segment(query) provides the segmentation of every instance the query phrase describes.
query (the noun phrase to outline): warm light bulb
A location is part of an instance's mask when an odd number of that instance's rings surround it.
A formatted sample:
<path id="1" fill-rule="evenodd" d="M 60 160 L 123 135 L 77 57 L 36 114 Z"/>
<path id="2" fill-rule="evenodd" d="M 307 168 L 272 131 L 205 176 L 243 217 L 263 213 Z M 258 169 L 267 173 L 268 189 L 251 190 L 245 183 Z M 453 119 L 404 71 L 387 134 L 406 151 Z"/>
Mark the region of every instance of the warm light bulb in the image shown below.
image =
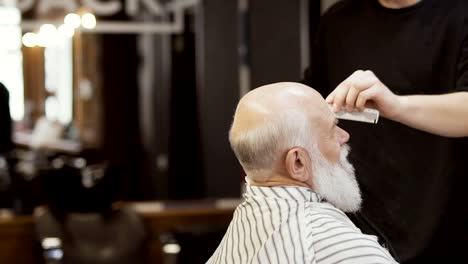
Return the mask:
<path id="1" fill-rule="evenodd" d="M 38 38 L 37 34 L 29 32 L 25 34 L 24 34 L 22 38 L 22 43 L 27 47 L 34 47 L 38 45 Z"/>
<path id="2" fill-rule="evenodd" d="M 74 13 L 69 13 L 71 14 L 66 15 L 64 19 L 64 23 L 69 26 L 75 29 L 79 27 L 80 27 L 81 23 L 81 19 L 79 15 Z"/>
<path id="3" fill-rule="evenodd" d="M 88 29 L 92 29 L 96 27 L 97 21 L 96 23 L 96 18 L 93 14 L 89 13 L 87 13 L 83 15 L 81 19 L 82 25 L 84 28 Z"/>
<path id="4" fill-rule="evenodd" d="M 57 29 L 54 25 L 50 24 L 45 24 L 40 27 L 38 38 L 39 36 L 38 45 L 42 47 L 47 47 L 56 44 L 58 35 L 57 34 Z"/>

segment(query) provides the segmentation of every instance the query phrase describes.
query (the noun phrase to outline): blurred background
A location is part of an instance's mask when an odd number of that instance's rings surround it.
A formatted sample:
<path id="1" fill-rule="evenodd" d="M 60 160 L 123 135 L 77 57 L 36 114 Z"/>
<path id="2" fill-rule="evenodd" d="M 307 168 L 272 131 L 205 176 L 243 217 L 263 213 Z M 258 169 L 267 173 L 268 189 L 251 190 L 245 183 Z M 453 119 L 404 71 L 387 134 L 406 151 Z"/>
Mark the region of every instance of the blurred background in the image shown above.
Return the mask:
<path id="1" fill-rule="evenodd" d="M 326 0 L 6 0 L 0 2 L 0 126 L 0 263 L 204 263 L 214 251 L 226 229 L 236 205 L 240 202 L 244 175 L 229 146 L 228 132 L 237 102 L 243 94 L 260 85 L 280 81 L 299 81 L 310 60 L 310 48 L 321 13 L 336 1 Z"/>

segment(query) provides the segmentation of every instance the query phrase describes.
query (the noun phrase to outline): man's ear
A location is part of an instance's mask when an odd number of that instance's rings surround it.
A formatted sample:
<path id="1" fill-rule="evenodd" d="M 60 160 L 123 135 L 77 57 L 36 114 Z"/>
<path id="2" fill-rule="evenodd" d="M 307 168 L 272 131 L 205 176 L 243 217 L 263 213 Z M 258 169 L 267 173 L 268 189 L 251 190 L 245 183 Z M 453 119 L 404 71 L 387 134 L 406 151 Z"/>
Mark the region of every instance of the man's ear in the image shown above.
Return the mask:
<path id="1" fill-rule="evenodd" d="M 288 151 L 285 158 L 285 167 L 290 177 L 298 181 L 303 182 L 307 182 L 310 176 L 309 165 L 311 161 L 310 157 L 306 151 L 302 148 L 293 148 Z"/>

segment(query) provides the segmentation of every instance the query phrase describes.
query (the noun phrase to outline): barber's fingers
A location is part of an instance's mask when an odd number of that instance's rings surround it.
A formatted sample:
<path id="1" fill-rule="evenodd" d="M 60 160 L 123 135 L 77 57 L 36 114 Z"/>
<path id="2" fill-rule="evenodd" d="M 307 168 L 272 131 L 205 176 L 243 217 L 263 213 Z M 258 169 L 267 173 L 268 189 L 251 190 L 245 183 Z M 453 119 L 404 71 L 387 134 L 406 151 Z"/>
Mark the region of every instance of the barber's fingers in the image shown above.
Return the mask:
<path id="1" fill-rule="evenodd" d="M 346 103 L 346 99 L 350 90 L 353 89 L 353 94 L 358 91 L 367 87 L 362 82 L 366 75 L 364 71 L 358 70 L 352 74 L 336 87 L 331 94 L 327 97 L 326 101 L 329 103 L 333 103 L 333 109 L 335 112 L 340 110 Z"/>
<path id="2" fill-rule="evenodd" d="M 358 98 L 357 96 L 355 107 L 361 111 L 363 111 L 365 107 L 369 105 L 371 102 L 377 95 L 379 91 L 378 92 L 378 87 L 379 86 L 375 85 L 374 86 L 359 93 Z"/>
<path id="3" fill-rule="evenodd" d="M 333 109 L 335 112 L 340 111 L 344 104 L 348 93 L 352 86 L 348 83 L 344 83 L 344 84 L 339 85 L 335 90 L 333 101 Z"/>
<path id="4" fill-rule="evenodd" d="M 362 70 L 357 70 L 359 71 L 356 71 L 347 78 L 342 82 L 327 96 L 326 101 L 326 102 L 331 103 L 332 103 L 335 101 L 336 95 L 344 92 L 345 91 L 347 92 L 348 87 L 347 84 L 351 82 L 350 80 L 352 79 L 363 72 Z"/>
<path id="5" fill-rule="evenodd" d="M 366 71 L 358 70 L 351 75 L 345 80 L 337 86 L 333 92 L 327 97 L 326 101 L 333 104 L 334 111 L 339 111 L 345 104 L 348 110 L 350 111 L 354 109 L 354 103 L 359 93 L 375 84 L 375 81 L 378 80 L 372 72 Z"/>
<path id="6" fill-rule="evenodd" d="M 351 86 L 347 94 L 345 101 L 346 110 L 349 111 L 351 111 L 356 108 L 355 107 L 356 100 L 361 91 L 360 89 L 355 86 Z"/>

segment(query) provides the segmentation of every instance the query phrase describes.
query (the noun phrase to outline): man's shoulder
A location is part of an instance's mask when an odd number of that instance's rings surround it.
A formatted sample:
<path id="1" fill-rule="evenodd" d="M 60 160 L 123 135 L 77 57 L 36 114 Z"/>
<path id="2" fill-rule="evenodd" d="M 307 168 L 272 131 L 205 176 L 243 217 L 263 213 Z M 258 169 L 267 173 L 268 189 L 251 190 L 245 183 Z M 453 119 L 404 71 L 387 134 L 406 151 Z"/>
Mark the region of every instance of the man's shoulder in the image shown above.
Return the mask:
<path id="1" fill-rule="evenodd" d="M 353 23 L 360 15 L 363 9 L 364 1 L 360 0 L 341 0 L 333 5 L 323 13 L 320 19 L 320 29 L 327 31 L 327 29 L 339 29 L 345 26 Z"/>
<path id="2" fill-rule="evenodd" d="M 437 5 L 438 7 L 445 6 L 456 9 L 460 11 L 464 14 L 467 14 L 466 9 L 467 7 L 468 9 L 468 1 L 464 0 L 445 1 L 438 1 L 432 0 L 434 5 Z M 460 9 L 460 8 L 465 8 L 461 10 Z"/>
<path id="3" fill-rule="evenodd" d="M 435 25 L 441 25 L 441 27 L 447 27 L 442 29 L 438 28 L 440 32 L 441 31 L 453 32 L 457 35 L 461 34 L 466 37 L 461 38 L 465 40 L 468 36 L 468 1 L 466 0 L 440 1 L 434 0 L 424 0 L 428 2 L 425 9 L 425 21 L 432 21 L 434 24 L 434 28 L 438 27 Z"/>
<path id="4" fill-rule="evenodd" d="M 468 11 L 467 13 L 468 7 L 468 1 L 466 0 L 459 0 L 456 2 L 458 3 L 454 5 L 453 8 L 457 12 L 463 17 L 464 22 L 463 24 L 465 27 L 468 26 Z M 452 2 L 450 1 L 440 1 L 443 2 Z M 466 28 L 465 29 L 466 31 Z"/>
<path id="5" fill-rule="evenodd" d="M 354 228 L 358 229 L 355 226 L 346 214 L 342 211 L 330 204 L 325 202 L 320 202 L 322 203 L 314 203 L 310 206 L 308 211 L 311 218 L 311 220 L 319 219 L 329 219 L 326 221 L 331 221 L 349 226 L 350 228 Z"/>
<path id="6" fill-rule="evenodd" d="M 328 19 L 340 17 L 347 14 L 352 14 L 356 11 L 362 6 L 363 2 L 362 0 L 341 0 L 336 3 L 326 10 L 322 16 L 322 19 Z"/>
<path id="7" fill-rule="evenodd" d="M 427 1 L 426 10 L 427 10 L 435 15 L 454 15 L 449 13 L 453 12 L 457 12 L 459 15 L 468 16 L 468 12 L 465 11 L 468 9 L 468 1 L 464 0 L 441 1 L 436 0 L 424 0 Z"/>
<path id="8" fill-rule="evenodd" d="M 330 256 L 337 260 L 342 259 L 353 259 L 357 261 L 356 263 L 365 262 L 393 263 L 392 258 L 386 249 L 379 244 L 377 237 L 362 233 L 360 229 L 356 227 L 344 213 L 330 205 L 325 204 L 321 204 L 310 209 L 309 217 L 306 221 L 305 225 L 314 242 L 312 249 L 318 259 L 328 258 Z M 351 251 L 346 249 L 354 249 Z"/>

